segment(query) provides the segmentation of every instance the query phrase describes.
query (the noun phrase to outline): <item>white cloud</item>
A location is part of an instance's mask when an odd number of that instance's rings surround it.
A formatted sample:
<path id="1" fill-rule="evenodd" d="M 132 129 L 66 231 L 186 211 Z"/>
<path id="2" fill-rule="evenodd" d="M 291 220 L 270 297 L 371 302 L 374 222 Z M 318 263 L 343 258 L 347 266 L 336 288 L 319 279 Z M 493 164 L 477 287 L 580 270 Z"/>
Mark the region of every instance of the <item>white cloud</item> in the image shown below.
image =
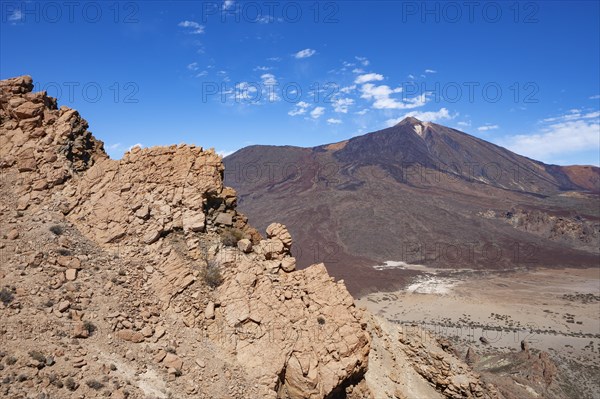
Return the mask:
<path id="1" fill-rule="evenodd" d="M 254 71 L 268 71 L 274 68 L 266 66 L 265 66 L 258 66 L 254 68 Z"/>
<path id="2" fill-rule="evenodd" d="M 433 74 L 438 72 L 435 70 L 430 69 L 426 69 L 425 72 L 426 73 Z"/>
<path id="3" fill-rule="evenodd" d="M 562 157 L 582 151 L 600 151 L 600 121 L 597 116 L 596 119 L 584 118 L 577 120 L 562 121 L 557 123 L 552 123 L 544 127 L 538 132 L 534 134 L 524 134 L 511 136 L 498 140 L 498 144 L 502 145 L 515 152 L 528 157 L 548 162 L 552 162 L 555 157 Z"/>
<path id="4" fill-rule="evenodd" d="M 256 84 L 251 84 L 247 82 L 240 82 L 235 85 L 235 94 L 237 100 L 256 100 L 257 96 L 256 94 L 258 91 Z"/>
<path id="5" fill-rule="evenodd" d="M 227 10 L 232 9 L 235 4 L 235 1 L 233 0 L 225 0 L 223 3 L 222 9 L 225 10 Z"/>
<path id="6" fill-rule="evenodd" d="M 405 118 L 408 117 L 413 117 L 418 119 L 422 121 L 431 122 L 438 121 L 444 119 L 453 119 L 457 115 L 451 115 L 447 108 L 442 108 L 437 111 L 425 111 L 427 112 L 413 111 L 408 113 L 399 118 L 391 119 L 386 121 L 387 126 L 394 126 Z"/>
<path id="7" fill-rule="evenodd" d="M 409 74 L 408 77 L 410 79 L 415 79 L 415 76 L 411 74 Z"/>
<path id="8" fill-rule="evenodd" d="M 570 109 L 567 114 L 562 115 L 555 117 L 546 118 L 541 121 L 547 123 L 553 122 L 568 121 L 572 120 L 597 118 L 600 116 L 600 112 L 598 111 L 582 114 L 582 111 L 578 109 Z"/>
<path id="9" fill-rule="evenodd" d="M 281 57 L 270 57 L 266 59 L 268 60 L 266 61 L 269 61 L 278 62 L 282 60 Z"/>
<path id="10" fill-rule="evenodd" d="M 132 149 L 136 147 L 143 148 L 144 148 L 144 145 L 140 143 L 137 143 L 133 145 L 129 147 L 128 147 L 127 151 L 131 151 Z"/>
<path id="11" fill-rule="evenodd" d="M 262 83 L 264 87 L 264 91 L 267 97 L 270 102 L 275 102 L 281 99 L 277 93 L 276 87 L 278 82 L 274 75 L 270 73 L 265 74 L 261 75 Z"/>
<path id="12" fill-rule="evenodd" d="M 352 73 L 359 74 L 366 72 L 361 68 L 356 68 L 352 70 Z"/>
<path id="13" fill-rule="evenodd" d="M 315 107 L 310 113 L 310 114 L 313 119 L 317 119 L 323 115 L 325 111 L 325 108 L 323 107 Z"/>
<path id="14" fill-rule="evenodd" d="M 293 116 L 301 115 L 306 113 L 308 108 L 310 107 L 310 104 L 303 101 L 301 101 L 296 104 L 296 107 L 292 110 L 288 112 L 288 115 Z"/>
<path id="15" fill-rule="evenodd" d="M 421 107 L 426 104 L 427 100 L 425 93 L 411 98 L 405 98 L 400 101 L 390 97 L 392 94 L 401 93 L 403 89 L 400 87 L 393 89 L 386 85 L 377 86 L 371 83 L 367 83 L 361 86 L 361 98 L 374 100 L 373 108 L 378 109 L 409 109 Z"/>
<path id="16" fill-rule="evenodd" d="M 197 23 L 198 22 L 190 21 L 186 21 L 179 22 L 178 26 L 189 29 L 189 33 L 194 34 L 200 34 L 204 33 L 204 26 Z"/>
<path id="17" fill-rule="evenodd" d="M 202 71 L 195 75 L 196 78 L 202 77 L 208 75 L 208 73 L 205 69 L 204 71 Z"/>
<path id="18" fill-rule="evenodd" d="M 350 98 L 341 98 L 333 100 L 332 105 L 333 108 L 336 113 L 347 113 L 348 111 L 348 107 L 354 103 L 354 100 Z"/>
<path id="19" fill-rule="evenodd" d="M 20 9 L 15 9 L 12 14 L 8 17 L 8 20 L 12 22 L 21 21 L 22 19 L 22 13 Z"/>
<path id="20" fill-rule="evenodd" d="M 471 125 L 471 121 L 459 121 L 458 123 L 457 121 L 457 125 L 463 127 L 470 127 Z"/>
<path id="21" fill-rule="evenodd" d="M 342 122 L 343 121 L 339 119 L 329 118 L 328 120 L 327 118 L 327 123 L 330 124 L 341 124 Z"/>
<path id="22" fill-rule="evenodd" d="M 494 130 L 499 128 L 499 125 L 494 125 L 486 124 L 486 125 L 478 127 L 477 130 L 481 132 L 489 131 L 490 130 Z"/>
<path id="23" fill-rule="evenodd" d="M 234 153 L 235 151 L 218 150 L 215 152 L 223 158 Z"/>
<path id="24" fill-rule="evenodd" d="M 116 143 L 114 144 L 113 144 L 108 147 L 110 151 L 111 150 L 116 150 L 120 148 L 122 144 L 120 143 Z"/>
<path id="25" fill-rule="evenodd" d="M 355 90 L 357 86 L 356 85 L 353 85 L 349 86 L 343 87 L 338 90 L 342 93 L 343 93 L 347 94 Z"/>
<path id="26" fill-rule="evenodd" d="M 600 99 L 600 94 L 596 95 L 594 95 L 589 97 L 589 99 L 593 100 L 598 99 Z"/>
<path id="27" fill-rule="evenodd" d="M 298 59 L 307 58 L 313 56 L 316 52 L 317 51 L 312 49 L 306 48 L 308 49 L 301 50 L 294 54 L 294 57 Z"/>
<path id="28" fill-rule="evenodd" d="M 369 60 L 365 57 L 363 57 L 355 56 L 355 59 L 359 61 L 363 66 L 368 66 L 370 64 Z"/>
<path id="29" fill-rule="evenodd" d="M 380 81 L 384 79 L 383 75 L 375 73 L 370 73 L 368 74 L 360 75 L 355 79 L 355 83 L 360 84 L 361 84 L 372 81 Z"/>
<path id="30" fill-rule="evenodd" d="M 197 71 L 199 68 L 199 66 L 197 62 L 194 62 L 187 65 L 187 69 L 193 71 Z"/>
<path id="31" fill-rule="evenodd" d="M 364 109 L 355 113 L 359 115 L 365 115 L 368 111 L 369 113 L 369 109 Z"/>

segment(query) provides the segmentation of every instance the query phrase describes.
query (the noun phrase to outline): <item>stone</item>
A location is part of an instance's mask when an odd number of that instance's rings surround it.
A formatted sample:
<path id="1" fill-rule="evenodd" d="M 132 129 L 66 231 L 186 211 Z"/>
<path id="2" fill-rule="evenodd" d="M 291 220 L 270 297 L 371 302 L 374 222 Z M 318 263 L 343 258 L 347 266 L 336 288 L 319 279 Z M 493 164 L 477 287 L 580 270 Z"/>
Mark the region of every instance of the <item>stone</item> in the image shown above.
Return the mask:
<path id="1" fill-rule="evenodd" d="M 68 281 L 72 281 L 76 280 L 77 276 L 77 269 L 67 269 L 65 272 L 65 277 Z"/>
<path id="2" fill-rule="evenodd" d="M 231 226 L 233 225 L 233 216 L 231 213 L 227 212 L 228 213 L 219 213 L 216 218 L 214 222 L 218 225 Z"/>
<path id="3" fill-rule="evenodd" d="M 162 338 L 165 335 L 166 331 L 164 327 L 159 326 L 157 327 L 156 328 L 154 334 L 155 338 L 158 339 Z"/>
<path id="4" fill-rule="evenodd" d="M 183 229 L 185 233 L 190 232 L 200 232 L 204 230 L 205 224 L 205 217 L 204 213 L 188 211 L 184 213 L 182 222 L 183 224 Z"/>
<path id="5" fill-rule="evenodd" d="M 88 338 L 89 336 L 89 331 L 86 326 L 83 322 L 80 321 L 74 324 L 72 335 L 73 338 Z"/>
<path id="6" fill-rule="evenodd" d="M 148 218 L 150 214 L 150 210 L 148 206 L 146 205 L 144 205 L 138 209 L 135 213 L 135 216 L 141 219 L 146 219 Z"/>
<path id="7" fill-rule="evenodd" d="M 267 238 L 277 238 L 282 241 L 286 248 L 290 249 L 292 245 L 292 238 L 285 225 L 278 223 L 273 223 L 268 226 L 266 230 Z"/>
<path id="8" fill-rule="evenodd" d="M 168 368 L 172 368 L 178 370 L 182 370 L 183 365 L 183 361 L 176 355 L 168 352 L 162 361 L 164 365 Z"/>
<path id="9" fill-rule="evenodd" d="M 205 309 L 205 318 L 208 319 L 214 319 L 215 315 L 215 306 L 214 302 L 210 301 L 207 305 Z"/>
<path id="10" fill-rule="evenodd" d="M 245 253 L 250 253 L 252 250 L 252 242 L 248 239 L 242 239 L 238 241 L 237 245 L 240 250 Z"/>
<path id="11" fill-rule="evenodd" d="M 37 104 L 30 102 L 25 102 L 12 111 L 18 118 L 23 119 L 31 118 L 39 115 L 43 113 L 44 105 L 39 103 Z"/>
<path id="12" fill-rule="evenodd" d="M 14 240 L 18 238 L 19 236 L 20 235 L 18 230 L 16 229 L 12 229 L 8 232 L 7 237 L 7 239 L 10 240 Z"/>
<path id="13" fill-rule="evenodd" d="M 469 347 L 467 350 L 466 357 L 465 355 L 465 360 L 467 364 L 471 365 L 475 363 L 479 360 L 479 357 L 473 348 Z"/>
<path id="14" fill-rule="evenodd" d="M 152 336 L 154 332 L 151 326 L 146 326 L 140 331 L 143 336 L 147 338 L 152 337 Z"/>
<path id="15" fill-rule="evenodd" d="M 119 330 L 116 334 L 117 337 L 123 340 L 135 343 L 140 343 L 144 341 L 144 337 L 141 332 L 134 331 L 130 329 L 122 329 L 124 330 Z"/>
<path id="16" fill-rule="evenodd" d="M 70 305 L 70 302 L 65 300 L 58 303 L 57 310 L 62 313 L 69 309 Z"/>
<path id="17" fill-rule="evenodd" d="M 143 240 L 144 243 L 149 245 L 155 243 L 160 237 L 162 233 L 162 231 L 158 229 L 151 229 L 144 235 Z"/>
<path id="18" fill-rule="evenodd" d="M 281 269 L 285 271 L 286 272 L 291 272 L 295 270 L 296 266 L 296 259 L 293 257 L 287 257 L 281 260 Z"/>

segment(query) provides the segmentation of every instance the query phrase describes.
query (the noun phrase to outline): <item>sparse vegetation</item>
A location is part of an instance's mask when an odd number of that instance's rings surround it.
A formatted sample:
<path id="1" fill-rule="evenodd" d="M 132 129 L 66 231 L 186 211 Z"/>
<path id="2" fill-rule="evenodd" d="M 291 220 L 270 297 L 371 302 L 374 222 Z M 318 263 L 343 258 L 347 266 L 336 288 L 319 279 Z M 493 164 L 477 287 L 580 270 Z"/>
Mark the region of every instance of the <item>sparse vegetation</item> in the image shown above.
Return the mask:
<path id="1" fill-rule="evenodd" d="M 223 281 L 223 278 L 221 272 L 221 266 L 216 260 L 212 260 L 208 262 L 203 274 L 203 280 L 209 287 L 214 288 L 218 287 Z"/>
<path id="2" fill-rule="evenodd" d="M 17 361 L 17 360 L 14 356 L 10 356 L 6 358 L 6 364 L 9 365 L 14 365 Z"/>
<path id="3" fill-rule="evenodd" d="M 86 385 L 90 388 L 95 390 L 99 390 L 103 388 L 104 386 L 105 385 L 101 382 L 96 380 L 88 380 L 87 382 L 86 380 Z"/>
<path id="4" fill-rule="evenodd" d="M 243 238 L 243 232 L 236 228 L 227 227 L 222 229 L 220 233 L 221 239 L 224 245 L 229 246 L 236 246 L 238 241 Z"/>
<path id="5" fill-rule="evenodd" d="M 319 316 L 317 319 L 319 325 L 324 325 L 326 321 L 325 320 L 323 317 Z"/>
<path id="6" fill-rule="evenodd" d="M 37 351 L 30 351 L 29 354 L 31 358 L 42 364 L 45 364 L 46 360 L 46 358 L 41 352 Z"/>
<path id="7" fill-rule="evenodd" d="M 75 391 L 78 387 L 79 386 L 75 380 L 71 377 L 68 377 L 65 381 L 65 383 L 64 384 L 67 389 L 71 391 Z"/>
<path id="8" fill-rule="evenodd" d="M 63 248 L 59 248 L 57 252 L 59 253 L 59 255 L 63 256 L 67 256 L 71 255 L 71 252 L 68 250 Z"/>
<path id="9" fill-rule="evenodd" d="M 62 226 L 58 225 L 52 225 L 49 229 L 51 232 L 57 236 L 59 236 L 63 234 L 64 233 L 64 229 Z"/>
<path id="10" fill-rule="evenodd" d="M 93 323 L 89 321 L 85 321 L 84 323 L 84 327 L 90 336 L 95 332 L 97 328 L 96 327 Z"/>
<path id="11" fill-rule="evenodd" d="M 5 306 L 8 306 L 14 299 L 14 297 L 13 292 L 5 287 L 0 290 L 0 301 L 2 301 Z"/>

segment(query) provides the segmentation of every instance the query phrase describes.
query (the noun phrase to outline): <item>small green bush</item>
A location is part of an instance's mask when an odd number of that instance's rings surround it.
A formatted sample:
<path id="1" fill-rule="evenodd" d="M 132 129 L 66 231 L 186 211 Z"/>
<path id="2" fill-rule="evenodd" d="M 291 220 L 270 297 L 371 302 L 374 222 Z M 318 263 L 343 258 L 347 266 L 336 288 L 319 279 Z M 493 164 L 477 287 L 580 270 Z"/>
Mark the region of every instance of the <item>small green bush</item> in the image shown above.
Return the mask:
<path id="1" fill-rule="evenodd" d="M 58 225 L 52 225 L 49 229 L 52 233 L 58 236 L 62 235 L 64 232 L 64 230 L 62 226 Z"/>
<path id="2" fill-rule="evenodd" d="M 14 298 L 12 291 L 6 288 L 2 288 L 4 289 L 0 290 L 0 301 L 2 301 L 5 306 L 6 306 L 12 302 Z"/>
<path id="3" fill-rule="evenodd" d="M 103 388 L 104 386 L 104 384 L 99 381 L 95 380 L 88 380 L 87 382 L 86 380 L 86 385 L 90 388 L 95 390 L 99 390 Z"/>
<path id="4" fill-rule="evenodd" d="M 222 277 L 220 264 L 216 260 L 208 261 L 207 266 L 203 274 L 203 280 L 209 287 L 214 288 L 218 287 L 223 281 L 223 277 Z"/>
<path id="5" fill-rule="evenodd" d="M 93 323 L 89 321 L 85 321 L 84 323 L 84 327 L 90 336 L 95 332 L 97 328 L 96 327 Z"/>
<path id="6" fill-rule="evenodd" d="M 236 243 L 243 238 L 243 232 L 236 228 L 228 227 L 221 230 L 220 234 L 222 242 L 226 246 L 230 246 L 234 247 L 238 244 Z"/>
<path id="7" fill-rule="evenodd" d="M 64 385 L 67 389 L 71 391 L 75 391 L 79 386 L 77 382 L 71 377 L 70 377 L 66 379 Z"/>
<path id="8" fill-rule="evenodd" d="M 41 352 L 37 351 L 30 351 L 29 353 L 30 357 L 37 361 L 38 362 L 43 364 L 46 362 L 46 358 Z"/>

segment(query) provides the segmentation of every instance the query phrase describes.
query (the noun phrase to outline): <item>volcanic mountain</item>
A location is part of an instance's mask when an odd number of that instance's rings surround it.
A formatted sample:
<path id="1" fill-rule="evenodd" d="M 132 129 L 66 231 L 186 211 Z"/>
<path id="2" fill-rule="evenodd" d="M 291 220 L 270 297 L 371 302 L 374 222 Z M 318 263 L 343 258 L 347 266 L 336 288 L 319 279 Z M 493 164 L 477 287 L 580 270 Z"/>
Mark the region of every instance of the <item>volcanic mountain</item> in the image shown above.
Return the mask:
<path id="1" fill-rule="evenodd" d="M 264 229 L 273 219 L 285 223 L 298 243 L 295 254 L 301 267 L 320 261 L 325 262 L 333 275 L 344 279 L 352 292 L 359 293 L 402 285 L 408 272 L 391 266 L 413 264 L 452 269 L 511 269 L 527 267 L 576 267 L 597 265 L 599 253 L 600 211 L 598 205 L 600 169 L 592 166 L 555 166 L 533 160 L 455 129 L 409 117 L 394 126 L 341 142 L 309 148 L 286 146 L 251 146 L 242 149 L 224 159 L 226 184 L 235 188 L 239 195 L 239 206 L 256 226 Z"/>

